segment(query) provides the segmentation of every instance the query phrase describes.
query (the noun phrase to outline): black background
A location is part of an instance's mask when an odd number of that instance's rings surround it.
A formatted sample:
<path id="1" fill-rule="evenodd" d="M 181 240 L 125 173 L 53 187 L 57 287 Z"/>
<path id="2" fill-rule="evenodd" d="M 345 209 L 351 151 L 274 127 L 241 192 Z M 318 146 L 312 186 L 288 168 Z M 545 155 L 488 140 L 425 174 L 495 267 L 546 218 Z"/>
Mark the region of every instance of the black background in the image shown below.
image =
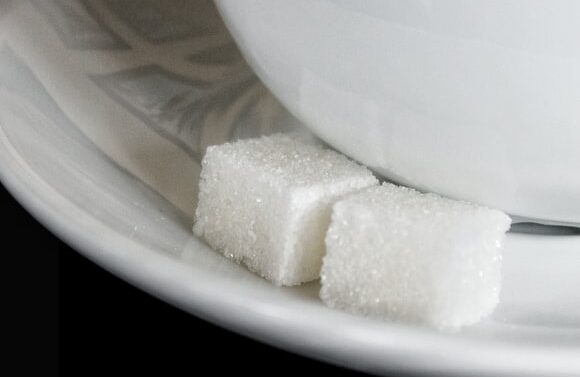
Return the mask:
<path id="1" fill-rule="evenodd" d="M 50 233 L 26 212 L 0 185 L 0 197 L 2 205 L 2 216 L 5 220 L 4 235 L 5 254 L 16 257 L 16 264 L 3 264 L 16 275 L 7 285 L 13 297 L 14 318 L 4 322 L 11 325 L 16 335 L 10 340 L 12 360 L 21 376 L 33 371 L 42 371 L 42 376 L 53 375 L 78 376 L 95 373 L 106 375 L 152 373 L 163 375 L 199 374 L 231 372 L 268 376 L 277 374 L 270 365 L 276 365 L 287 373 L 328 373 L 334 376 L 359 376 L 363 374 L 322 363 L 268 346 L 219 328 L 169 305 L 133 287 L 90 262 Z"/>

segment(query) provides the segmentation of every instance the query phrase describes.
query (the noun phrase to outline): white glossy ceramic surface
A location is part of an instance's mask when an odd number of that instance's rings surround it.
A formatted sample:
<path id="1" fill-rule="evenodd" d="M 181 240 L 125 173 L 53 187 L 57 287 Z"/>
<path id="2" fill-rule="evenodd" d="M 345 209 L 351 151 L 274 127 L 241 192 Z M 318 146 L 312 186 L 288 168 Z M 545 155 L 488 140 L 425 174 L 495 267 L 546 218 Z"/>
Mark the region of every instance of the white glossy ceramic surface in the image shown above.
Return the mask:
<path id="1" fill-rule="evenodd" d="M 536 1 L 522 0 L 317 0 L 216 0 L 234 36 L 257 73 L 283 103 L 322 139 L 394 181 L 457 198 L 466 199 L 502 209 L 514 215 L 547 223 L 580 223 L 580 45 L 580 2 L 573 0 Z"/>
<path id="2" fill-rule="evenodd" d="M 504 282 L 501 303 L 493 315 L 484 322 L 455 334 L 440 333 L 427 328 L 365 319 L 327 308 L 318 300 L 318 282 L 294 288 L 277 288 L 209 249 L 191 233 L 200 155 L 208 144 L 272 131 L 274 126 L 293 130 L 299 126 L 268 93 L 243 62 L 220 21 L 211 2 L 172 0 L 102 0 L 88 1 L 54 0 L 20 1 L 0 1 L 0 176 L 4 184 L 39 220 L 89 258 L 145 290 L 192 313 L 233 330 L 307 356 L 378 374 L 398 371 L 456 375 L 516 375 L 553 376 L 580 375 L 580 235 L 540 236 L 509 234 L 504 259 Z"/>

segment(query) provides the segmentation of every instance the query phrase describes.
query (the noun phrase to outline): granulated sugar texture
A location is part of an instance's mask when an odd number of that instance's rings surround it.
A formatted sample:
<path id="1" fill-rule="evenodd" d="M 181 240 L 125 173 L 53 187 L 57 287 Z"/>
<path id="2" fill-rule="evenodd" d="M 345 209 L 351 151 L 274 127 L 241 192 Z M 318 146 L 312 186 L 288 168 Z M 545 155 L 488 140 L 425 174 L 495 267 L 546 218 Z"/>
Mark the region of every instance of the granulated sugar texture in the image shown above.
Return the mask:
<path id="1" fill-rule="evenodd" d="M 454 329 L 476 322 L 492 312 L 498 302 L 501 280 L 501 247 L 505 233 L 510 227 L 510 218 L 502 212 L 458 201 L 451 200 L 432 194 L 422 194 L 414 190 L 389 184 L 364 189 L 359 193 L 351 195 L 334 206 L 331 224 L 326 236 L 327 253 L 323 261 L 320 298 L 329 306 L 376 317 L 424 323 L 443 329 Z"/>
<path id="2" fill-rule="evenodd" d="M 273 136 L 235 142 L 208 148 L 202 163 L 199 197 L 194 228 L 195 235 L 203 236 L 210 246 L 229 257 L 246 265 L 252 270 L 278 285 L 295 285 L 318 278 L 325 249 L 323 240 L 330 221 L 331 207 L 339 198 L 362 188 L 377 184 L 376 178 L 365 168 L 337 153 L 312 144 L 308 144 L 286 135 L 278 134 Z"/>
<path id="3" fill-rule="evenodd" d="M 442 329 L 455 329 L 475 323 L 492 312 L 498 302 L 501 280 L 501 262 L 502 242 L 512 220 L 502 212 L 389 184 L 378 186 L 375 177 L 365 168 L 330 150 L 281 134 L 241 141 L 208 148 L 202 163 L 199 197 L 194 228 L 195 234 L 204 237 L 209 245 L 278 285 L 295 285 L 321 277 L 321 298 L 329 306 L 379 318 L 427 324 Z"/>

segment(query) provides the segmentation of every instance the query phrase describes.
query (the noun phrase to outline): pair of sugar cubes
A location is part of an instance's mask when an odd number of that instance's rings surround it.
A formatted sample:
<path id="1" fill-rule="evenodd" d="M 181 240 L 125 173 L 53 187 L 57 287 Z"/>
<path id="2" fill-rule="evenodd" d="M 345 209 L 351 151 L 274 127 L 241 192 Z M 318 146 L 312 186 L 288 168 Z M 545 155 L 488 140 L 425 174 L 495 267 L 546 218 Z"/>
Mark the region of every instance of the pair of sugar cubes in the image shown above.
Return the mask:
<path id="1" fill-rule="evenodd" d="M 203 160 L 198 204 L 194 232 L 204 237 L 210 246 L 278 285 L 295 285 L 321 277 L 321 298 L 329 306 L 378 317 L 426 323 L 442 328 L 456 328 L 475 322 L 492 312 L 498 301 L 501 278 L 501 243 L 511 220 L 502 212 L 389 184 L 380 185 L 370 171 L 336 152 L 280 134 L 271 136 L 209 147 Z"/>

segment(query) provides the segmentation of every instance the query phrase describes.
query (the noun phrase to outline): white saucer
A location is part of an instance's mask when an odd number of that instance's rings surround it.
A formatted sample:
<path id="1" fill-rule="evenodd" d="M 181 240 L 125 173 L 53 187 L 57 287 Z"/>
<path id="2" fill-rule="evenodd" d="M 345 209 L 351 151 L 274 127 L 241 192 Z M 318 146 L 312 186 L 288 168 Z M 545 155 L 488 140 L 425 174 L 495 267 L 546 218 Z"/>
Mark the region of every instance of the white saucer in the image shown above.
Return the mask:
<path id="1" fill-rule="evenodd" d="M 482 323 L 452 335 L 420 327 L 375 321 L 328 309 L 317 299 L 318 283 L 295 288 L 276 288 L 216 253 L 190 232 L 199 170 L 198 160 L 206 145 L 258 134 L 300 127 L 254 77 L 236 51 L 211 2 L 153 1 L 139 2 L 140 11 L 116 6 L 114 0 L 80 1 L 39 0 L 0 2 L 0 173 L 3 183 L 41 222 L 92 260 L 149 292 L 210 321 L 233 330 L 304 355 L 379 374 L 392 371 L 549 376 L 580 373 L 580 236 L 541 236 L 510 234 L 506 245 L 502 302 L 492 317 Z"/>

